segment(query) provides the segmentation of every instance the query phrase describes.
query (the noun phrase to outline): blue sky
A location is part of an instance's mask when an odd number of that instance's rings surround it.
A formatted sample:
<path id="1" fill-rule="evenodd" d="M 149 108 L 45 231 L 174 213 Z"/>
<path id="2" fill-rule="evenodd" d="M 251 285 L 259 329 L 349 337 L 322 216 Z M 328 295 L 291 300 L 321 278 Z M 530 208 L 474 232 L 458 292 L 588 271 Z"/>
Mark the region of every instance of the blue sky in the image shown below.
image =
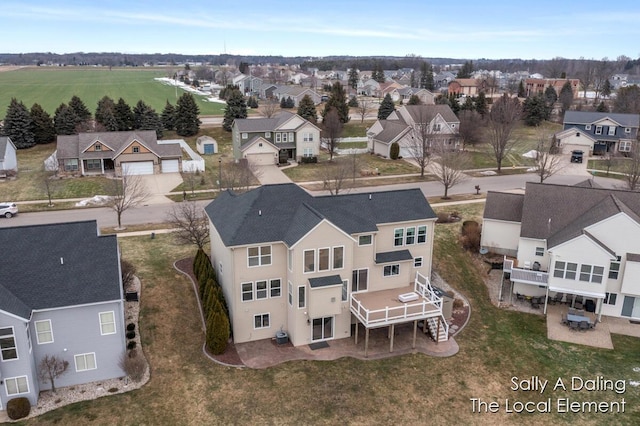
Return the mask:
<path id="1" fill-rule="evenodd" d="M 640 54 L 640 3 L 636 0 L 617 0 L 614 7 L 608 7 L 606 2 L 591 0 L 565 0 L 524 2 L 515 0 L 433 2 L 428 0 L 386 1 L 336 1 L 332 0 L 296 1 L 269 0 L 207 1 L 96 0 L 90 1 L 64 0 L 3 0 L 0 10 L 0 53 L 43 52 L 65 53 L 78 52 L 217 54 L 304 56 L 351 55 L 358 56 L 380 55 L 391 56 L 419 55 L 423 57 L 548 59 L 553 57 L 611 59 L 623 54 L 636 59 Z"/>

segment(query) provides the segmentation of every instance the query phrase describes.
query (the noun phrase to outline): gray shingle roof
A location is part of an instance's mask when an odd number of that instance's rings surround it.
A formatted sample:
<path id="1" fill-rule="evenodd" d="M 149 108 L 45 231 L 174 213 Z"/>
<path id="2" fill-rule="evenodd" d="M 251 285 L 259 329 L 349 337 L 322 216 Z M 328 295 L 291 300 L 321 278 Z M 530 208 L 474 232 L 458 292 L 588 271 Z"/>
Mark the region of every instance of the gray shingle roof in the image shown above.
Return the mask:
<path id="1" fill-rule="evenodd" d="M 323 220 L 327 220 L 349 235 L 359 233 L 377 231 L 377 224 L 436 218 L 435 214 L 420 190 L 416 189 L 330 196 L 313 197 L 295 184 L 280 184 L 276 185 L 265 185 L 240 195 L 229 191 L 224 192 L 208 205 L 205 209 L 226 246 L 233 246 L 282 241 L 291 246 L 314 227 Z"/>
<path id="2" fill-rule="evenodd" d="M 309 278 L 309 283 L 311 288 L 316 288 L 337 285 L 342 285 L 342 278 L 338 275 L 332 275 L 328 276 L 315 278 Z"/>
<path id="3" fill-rule="evenodd" d="M 404 106 L 414 122 L 418 123 L 424 119 L 434 117 L 438 114 L 440 114 L 444 120 L 450 123 L 460 123 L 459 119 L 448 105 L 438 104 L 433 105 L 408 105 Z"/>
<path id="4" fill-rule="evenodd" d="M 96 221 L 79 222 L 0 228 L 0 246 L 8 248 L 0 258 L 0 310 L 6 311 L 24 318 L 28 318 L 32 310 L 53 308 L 116 300 L 121 299 L 117 237 L 113 235 L 98 237 Z"/>
<path id="5" fill-rule="evenodd" d="M 590 124 L 592 123 L 608 117 L 622 126 L 629 127 L 634 127 L 638 128 L 640 125 L 640 115 L 636 114 L 626 114 L 618 113 L 598 112 L 576 111 L 566 111 L 563 122 L 566 124 Z"/>
<path id="6" fill-rule="evenodd" d="M 148 148 L 160 158 L 167 157 L 178 157 L 182 155 L 181 149 L 179 143 L 171 144 L 158 144 L 155 131 L 147 131 L 137 130 L 135 131 L 111 132 L 82 133 L 75 135 L 62 135 L 57 137 L 57 158 L 61 159 L 70 158 L 112 158 L 134 141 L 135 139 Z M 97 142 L 99 142 L 114 150 L 110 151 L 106 150 L 97 152 L 82 152 Z"/>
<path id="7" fill-rule="evenodd" d="M 280 127 L 285 122 L 295 115 L 294 113 L 287 111 L 280 111 L 277 116 L 270 118 L 257 118 L 235 119 L 234 122 L 240 132 L 244 132 L 248 133 L 255 132 L 260 132 L 273 131 Z"/>
<path id="8" fill-rule="evenodd" d="M 409 126 L 401 120 L 379 120 L 383 130 L 373 137 L 377 141 L 389 144 L 399 139 L 402 135 L 410 130 Z"/>
<path id="9" fill-rule="evenodd" d="M 375 264 L 381 264 L 385 263 L 405 261 L 412 260 L 413 257 L 409 250 L 406 249 L 402 250 L 388 252 L 376 253 L 375 260 Z"/>
<path id="10" fill-rule="evenodd" d="M 500 220 L 514 222 L 520 222 L 522 219 L 522 212 L 524 200 L 524 194 L 518 194 L 489 191 L 487 195 L 483 217 L 489 219 Z"/>

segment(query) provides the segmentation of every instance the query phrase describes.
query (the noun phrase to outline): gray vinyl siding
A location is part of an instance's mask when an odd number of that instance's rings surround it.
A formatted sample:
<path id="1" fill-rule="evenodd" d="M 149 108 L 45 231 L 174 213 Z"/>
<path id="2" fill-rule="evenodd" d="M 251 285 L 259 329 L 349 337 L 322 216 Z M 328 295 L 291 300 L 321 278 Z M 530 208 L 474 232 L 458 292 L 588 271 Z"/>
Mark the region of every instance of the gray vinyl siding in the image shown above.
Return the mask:
<path id="1" fill-rule="evenodd" d="M 57 379 L 56 386 L 66 386 L 124 376 L 124 372 L 119 367 L 119 358 L 125 351 L 125 338 L 123 304 L 120 300 L 106 303 L 44 311 L 34 312 L 31 324 L 31 332 L 33 343 L 34 357 L 37 365 L 45 355 L 54 355 L 60 357 L 69 362 L 69 367 L 66 373 Z M 54 343 L 38 344 L 35 327 L 35 321 L 51 320 Z M 75 355 L 95 352 L 96 365 L 97 369 L 88 371 L 76 372 Z M 113 311 L 116 324 L 116 334 L 101 335 L 99 313 Z M 50 384 L 41 384 L 41 389 L 50 389 Z"/>
<path id="2" fill-rule="evenodd" d="M 0 399 L 2 403 L 3 410 L 6 409 L 7 400 L 19 397 L 25 397 L 29 399 L 32 405 L 36 405 L 39 391 L 35 370 L 33 357 L 29 350 L 29 345 L 26 330 L 26 322 L 15 317 L 0 312 L 0 328 L 9 327 L 13 327 L 18 357 L 17 359 L 5 361 L 0 361 L 0 379 L 3 383 L 0 386 Z M 27 375 L 29 393 L 8 396 L 6 392 L 6 387 L 4 380 L 8 378 L 18 377 Z"/>

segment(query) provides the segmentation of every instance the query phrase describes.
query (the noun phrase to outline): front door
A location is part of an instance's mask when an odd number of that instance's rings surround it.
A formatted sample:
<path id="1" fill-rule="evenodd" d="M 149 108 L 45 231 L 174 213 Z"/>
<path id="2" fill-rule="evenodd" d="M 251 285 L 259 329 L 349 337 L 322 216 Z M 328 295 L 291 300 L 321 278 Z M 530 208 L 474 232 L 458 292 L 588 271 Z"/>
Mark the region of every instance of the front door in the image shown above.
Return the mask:
<path id="1" fill-rule="evenodd" d="M 312 332 L 312 341 L 317 341 L 328 340 L 333 338 L 333 317 L 322 317 L 313 319 Z"/>

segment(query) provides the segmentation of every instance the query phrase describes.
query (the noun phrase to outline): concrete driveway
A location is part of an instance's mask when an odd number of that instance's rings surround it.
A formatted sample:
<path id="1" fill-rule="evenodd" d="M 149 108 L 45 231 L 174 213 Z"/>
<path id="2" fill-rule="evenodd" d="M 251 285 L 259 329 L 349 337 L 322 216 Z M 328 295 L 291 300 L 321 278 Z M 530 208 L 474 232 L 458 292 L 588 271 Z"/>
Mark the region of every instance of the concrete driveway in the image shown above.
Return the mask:
<path id="1" fill-rule="evenodd" d="M 560 167 L 556 174 L 561 175 L 586 176 L 585 177 L 592 175 L 587 171 L 587 165 L 589 157 L 586 154 L 582 163 L 573 163 L 570 161 L 571 157 L 571 154 L 561 154 Z"/>
<path id="2" fill-rule="evenodd" d="M 141 178 L 149 193 L 149 197 L 142 203 L 146 205 L 155 204 L 165 204 L 172 201 L 163 195 L 170 192 L 177 186 L 184 182 L 180 173 L 163 173 L 165 174 L 142 175 Z"/>
<path id="3" fill-rule="evenodd" d="M 259 181 L 262 185 L 271 184 L 290 183 L 292 182 L 282 171 L 278 166 L 274 164 L 275 165 L 252 165 L 251 167 L 254 174 Z"/>

